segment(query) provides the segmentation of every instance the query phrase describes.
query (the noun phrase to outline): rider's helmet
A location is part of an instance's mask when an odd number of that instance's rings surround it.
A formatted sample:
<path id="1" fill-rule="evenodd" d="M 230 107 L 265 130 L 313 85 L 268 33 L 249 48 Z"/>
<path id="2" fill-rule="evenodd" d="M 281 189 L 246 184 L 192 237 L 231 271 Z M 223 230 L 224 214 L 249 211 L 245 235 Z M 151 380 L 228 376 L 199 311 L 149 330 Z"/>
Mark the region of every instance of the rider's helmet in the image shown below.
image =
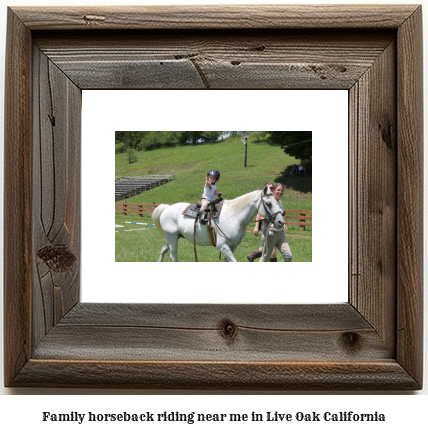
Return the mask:
<path id="1" fill-rule="evenodd" d="M 219 171 L 215 169 L 211 169 L 207 174 L 207 176 L 213 175 L 211 176 L 214 176 L 218 181 L 220 178 L 220 173 Z"/>

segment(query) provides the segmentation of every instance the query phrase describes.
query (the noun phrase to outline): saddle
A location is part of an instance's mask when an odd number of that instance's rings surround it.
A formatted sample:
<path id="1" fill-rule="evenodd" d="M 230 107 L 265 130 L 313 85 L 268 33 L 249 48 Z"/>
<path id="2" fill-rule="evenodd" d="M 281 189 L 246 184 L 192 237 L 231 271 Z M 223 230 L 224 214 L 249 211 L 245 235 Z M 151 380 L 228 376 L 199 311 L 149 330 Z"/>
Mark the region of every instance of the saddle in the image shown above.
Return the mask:
<path id="1" fill-rule="evenodd" d="M 223 199 L 220 197 L 210 203 L 202 216 L 205 221 L 204 225 L 208 219 L 208 223 L 207 230 L 212 247 L 216 247 L 216 236 L 214 228 L 211 223 L 211 219 L 217 218 L 220 214 L 223 203 Z M 196 226 L 199 216 L 201 205 L 200 200 L 198 203 L 189 205 L 185 209 L 182 214 L 195 219 L 194 230 L 194 247 L 195 259 L 198 263 L 196 248 L 195 233 L 196 235 Z"/>
<path id="2" fill-rule="evenodd" d="M 208 208 L 206 209 L 203 217 L 208 221 L 208 215 L 211 219 L 218 218 L 220 214 L 223 204 L 223 198 L 217 198 L 209 204 Z M 191 204 L 187 206 L 184 210 L 182 214 L 189 217 L 194 218 L 198 217 L 201 206 L 201 202 L 200 201 L 195 204 Z"/>

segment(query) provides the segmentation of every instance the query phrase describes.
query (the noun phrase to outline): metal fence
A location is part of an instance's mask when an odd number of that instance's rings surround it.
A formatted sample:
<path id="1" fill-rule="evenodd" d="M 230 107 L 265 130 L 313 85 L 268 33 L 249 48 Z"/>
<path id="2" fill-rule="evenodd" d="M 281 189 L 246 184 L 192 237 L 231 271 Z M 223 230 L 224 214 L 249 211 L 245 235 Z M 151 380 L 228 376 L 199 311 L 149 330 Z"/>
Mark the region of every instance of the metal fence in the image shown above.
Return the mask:
<path id="1" fill-rule="evenodd" d="M 148 175 L 150 176 L 128 177 L 116 177 L 115 184 L 115 201 L 122 200 L 136 195 L 140 193 L 162 185 L 175 179 L 175 175 Z"/>

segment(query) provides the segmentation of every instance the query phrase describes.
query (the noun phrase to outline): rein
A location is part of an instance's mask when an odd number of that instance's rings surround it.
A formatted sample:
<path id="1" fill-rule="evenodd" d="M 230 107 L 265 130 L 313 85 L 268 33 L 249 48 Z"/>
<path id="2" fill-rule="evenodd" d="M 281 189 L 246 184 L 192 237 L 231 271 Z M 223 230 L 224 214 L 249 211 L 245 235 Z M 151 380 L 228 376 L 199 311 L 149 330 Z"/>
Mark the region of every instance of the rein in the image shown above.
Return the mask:
<path id="1" fill-rule="evenodd" d="M 198 214 L 195 219 L 194 226 L 194 250 L 195 258 L 195 262 L 198 262 L 197 256 L 196 243 L 196 228 L 197 222 L 199 218 Z"/>
<path id="2" fill-rule="evenodd" d="M 216 221 L 214 220 L 213 220 L 216 226 L 219 231 L 230 243 L 235 244 L 229 237 L 227 237 L 218 225 Z M 256 241 L 256 242 L 248 246 L 238 245 L 237 247 L 247 248 L 252 247 L 256 244 L 257 244 L 260 238 L 261 238 L 261 234 Z"/>

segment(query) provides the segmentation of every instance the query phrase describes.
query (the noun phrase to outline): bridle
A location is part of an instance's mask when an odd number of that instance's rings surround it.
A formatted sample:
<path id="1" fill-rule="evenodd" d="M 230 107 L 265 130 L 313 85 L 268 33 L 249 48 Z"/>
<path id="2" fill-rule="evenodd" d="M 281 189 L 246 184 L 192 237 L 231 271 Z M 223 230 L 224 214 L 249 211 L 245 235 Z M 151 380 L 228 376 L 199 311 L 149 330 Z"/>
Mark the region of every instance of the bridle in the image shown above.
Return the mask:
<path id="1" fill-rule="evenodd" d="M 263 198 L 263 191 L 261 191 L 261 194 L 260 201 L 264 208 L 266 212 L 269 217 L 268 218 L 269 223 L 273 223 L 274 220 L 276 215 L 279 213 L 281 213 L 281 210 L 276 211 L 278 212 L 272 213 L 270 212 Z M 260 205 L 259 203 L 258 210 L 258 212 L 260 215 L 259 211 Z"/>
<path id="2" fill-rule="evenodd" d="M 281 213 L 281 210 L 278 210 L 278 211 L 274 213 L 270 213 L 270 212 L 264 200 L 263 199 L 263 192 L 261 192 L 261 202 L 263 205 L 265 210 L 268 215 L 268 220 L 270 224 L 273 224 L 275 217 L 278 213 Z M 265 240 L 263 246 L 262 255 L 265 255 L 267 250 L 267 244 L 268 238 L 267 234 L 269 230 L 269 225 L 266 225 L 265 231 L 264 236 L 265 234 Z M 260 208 L 260 203 L 259 206 Z"/>

